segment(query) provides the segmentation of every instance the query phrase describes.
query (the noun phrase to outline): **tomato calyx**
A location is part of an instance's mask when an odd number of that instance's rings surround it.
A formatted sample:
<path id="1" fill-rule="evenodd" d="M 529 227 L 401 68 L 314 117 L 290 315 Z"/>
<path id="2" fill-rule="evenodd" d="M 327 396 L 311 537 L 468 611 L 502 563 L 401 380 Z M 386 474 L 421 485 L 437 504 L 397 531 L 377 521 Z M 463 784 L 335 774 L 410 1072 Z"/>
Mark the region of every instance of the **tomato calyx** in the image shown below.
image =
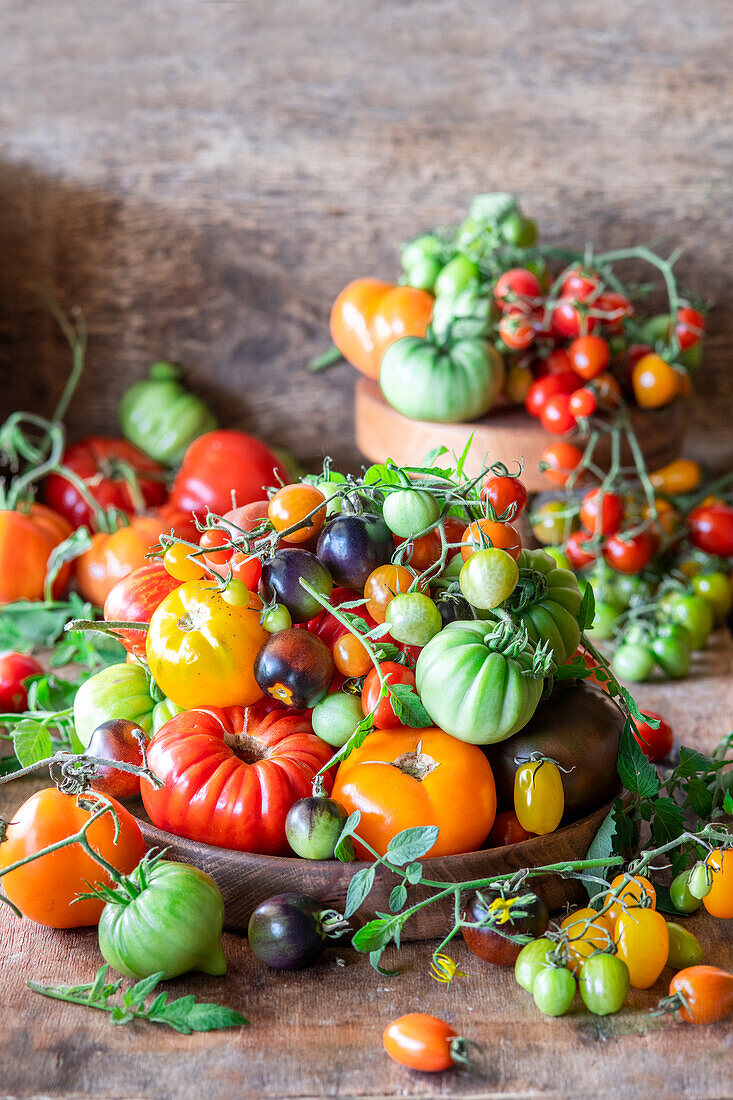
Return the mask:
<path id="1" fill-rule="evenodd" d="M 520 568 L 518 581 L 514 590 L 504 602 L 503 606 L 510 612 L 520 612 L 540 602 L 547 595 L 548 587 L 546 576 L 538 570 L 524 568 Z"/>
<path id="2" fill-rule="evenodd" d="M 440 762 L 422 751 L 422 742 L 419 741 L 414 751 L 402 753 L 392 762 L 392 766 L 396 768 L 406 775 L 421 783 L 426 777 L 440 766 Z"/>

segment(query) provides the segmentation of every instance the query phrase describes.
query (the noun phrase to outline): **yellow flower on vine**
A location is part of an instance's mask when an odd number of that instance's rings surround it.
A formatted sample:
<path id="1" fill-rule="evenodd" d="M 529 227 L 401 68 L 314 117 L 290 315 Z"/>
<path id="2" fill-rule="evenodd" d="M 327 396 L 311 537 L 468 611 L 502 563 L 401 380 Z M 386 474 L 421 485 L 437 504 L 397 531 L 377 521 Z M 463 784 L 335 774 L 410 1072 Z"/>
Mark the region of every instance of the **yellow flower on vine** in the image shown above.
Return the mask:
<path id="1" fill-rule="evenodd" d="M 449 956 L 445 954 L 438 954 L 433 956 L 430 969 L 432 977 L 437 981 L 446 984 L 450 983 L 454 977 L 467 976 L 466 972 L 461 971 L 455 961 Z"/>

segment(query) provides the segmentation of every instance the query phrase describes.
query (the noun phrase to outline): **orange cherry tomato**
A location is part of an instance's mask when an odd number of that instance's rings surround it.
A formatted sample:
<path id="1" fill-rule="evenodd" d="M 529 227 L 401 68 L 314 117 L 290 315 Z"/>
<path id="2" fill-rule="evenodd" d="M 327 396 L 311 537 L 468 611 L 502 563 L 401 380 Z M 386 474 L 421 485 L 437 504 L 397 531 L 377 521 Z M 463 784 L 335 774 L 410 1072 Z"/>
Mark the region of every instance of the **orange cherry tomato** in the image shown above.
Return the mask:
<path id="1" fill-rule="evenodd" d="M 656 892 L 652 883 L 645 876 L 635 876 L 622 886 L 626 877 L 624 874 L 619 874 L 611 881 L 611 890 L 623 886 L 616 898 L 605 912 L 604 916 L 614 927 L 617 920 L 626 909 L 639 907 L 643 898 L 650 899 L 652 909 L 656 909 Z M 606 894 L 606 900 L 611 900 L 611 893 Z"/>
<path id="2" fill-rule="evenodd" d="M 625 962 L 629 970 L 630 985 L 635 988 L 646 989 L 653 985 L 659 977 L 667 961 L 669 950 L 669 936 L 666 922 L 662 914 L 651 908 L 628 908 L 619 916 L 614 929 L 614 938 L 617 944 L 617 956 Z"/>
<path id="3" fill-rule="evenodd" d="M 284 532 L 289 528 L 307 519 L 307 525 L 298 530 L 282 535 L 282 540 L 289 544 L 297 544 L 308 541 L 319 533 L 325 521 L 326 515 L 326 499 L 323 493 L 313 485 L 297 483 L 283 486 L 269 502 L 268 515 L 274 529 L 278 532 Z"/>
<path id="4" fill-rule="evenodd" d="M 201 579 L 206 572 L 203 562 L 203 555 L 196 557 L 191 557 L 191 548 L 183 543 L 173 543 L 166 551 L 163 559 L 166 570 L 172 578 L 182 582 Z"/>
<path id="5" fill-rule="evenodd" d="M 375 667 L 366 676 L 362 691 L 361 699 L 363 712 L 365 716 L 373 712 L 375 725 L 379 729 L 391 729 L 401 726 L 400 718 L 395 714 L 390 697 L 386 696 L 380 699 L 381 684 Z M 415 688 L 415 677 L 413 672 L 404 665 L 390 661 L 383 661 L 380 666 L 382 672 L 388 684 L 406 684 Z"/>
<path id="6" fill-rule="evenodd" d="M 407 286 L 399 286 L 369 278 L 360 278 L 347 285 L 339 294 L 333 304 L 330 319 L 331 338 L 338 350 L 355 368 L 368 377 L 377 379 L 384 351 L 395 341 L 405 336 L 424 336 L 432 316 L 434 297 L 425 291 Z"/>
<path id="7" fill-rule="evenodd" d="M 576 469 L 582 460 L 583 456 L 583 451 L 573 444 L 562 441 L 558 441 L 549 445 L 542 454 L 541 460 L 547 467 L 543 472 L 547 481 L 554 485 L 563 486 L 567 483 L 569 477 Z M 577 481 L 578 485 L 582 478 L 578 477 Z"/>
<path id="8" fill-rule="evenodd" d="M 410 1013 L 391 1022 L 383 1033 L 383 1046 L 388 1055 L 395 1061 L 409 1068 L 425 1072 L 440 1072 L 451 1068 L 455 1061 L 453 1053 L 456 1043 L 460 1042 L 455 1031 L 445 1022 L 433 1016 L 421 1013 Z"/>
<path id="9" fill-rule="evenodd" d="M 389 730 L 376 730 L 338 766 L 332 796 L 350 812 L 360 810 L 359 836 L 383 856 L 386 852 L 389 842 L 398 833 L 407 828 L 432 825 L 439 826 L 438 838 L 428 854 L 434 856 L 477 851 L 488 836 L 495 817 L 496 799 L 493 773 L 486 757 L 478 746 L 459 741 L 437 728 L 416 729 L 398 726 Z M 355 840 L 355 848 L 360 858 L 372 859 L 372 855 Z"/>
<path id="10" fill-rule="evenodd" d="M 707 858 L 706 863 L 709 869 L 713 872 L 711 889 L 703 900 L 703 904 L 708 912 L 712 915 L 719 918 L 733 918 L 733 849 L 722 850 L 716 849 Z"/>
<path id="11" fill-rule="evenodd" d="M 332 654 L 336 668 L 344 677 L 358 677 L 365 676 L 373 666 L 372 660 L 363 644 L 352 633 L 348 632 L 337 639 L 333 647 Z"/>
<path id="12" fill-rule="evenodd" d="M 587 381 L 594 379 L 605 370 L 611 360 L 610 348 L 606 340 L 596 334 L 582 335 L 573 340 L 567 349 L 567 353 L 574 371 L 582 378 Z"/>
<path id="13" fill-rule="evenodd" d="M 462 537 L 463 545 L 461 551 L 464 561 L 468 561 L 476 552 L 488 546 L 505 550 L 516 562 L 522 549 L 522 542 L 518 530 L 510 523 L 501 523 L 483 518 L 474 521 L 468 526 Z"/>
<path id="14" fill-rule="evenodd" d="M 0 880 L 7 896 L 29 919 L 54 928 L 71 928 L 97 924 L 104 906 L 103 900 L 88 899 L 76 901 L 77 895 L 88 892 L 90 883 L 100 882 L 112 886 L 110 875 L 77 843 L 59 849 L 4 875 Z M 33 794 L 13 815 L 0 850 L 0 871 L 14 863 L 78 832 L 93 812 L 80 806 L 75 796 L 63 794 L 55 787 L 47 787 Z M 115 822 L 111 812 L 104 813 L 89 828 L 86 835 L 91 847 L 122 874 L 130 874 L 145 854 L 146 846 L 137 822 L 126 809 L 114 800 L 110 799 L 119 820 L 119 833 L 115 841 Z M 97 796 L 90 792 L 84 795 L 85 800 L 95 801 Z"/>
<path id="15" fill-rule="evenodd" d="M 576 974 L 584 962 L 593 952 L 606 950 L 613 941 L 613 926 L 605 917 L 598 914 L 594 909 L 587 907 L 578 910 L 563 920 L 560 927 L 568 936 L 567 948 L 569 957 L 568 966 Z"/>
<path id="16" fill-rule="evenodd" d="M 128 526 L 122 527 L 110 534 L 99 532 L 92 535 L 92 546 L 76 560 L 76 573 L 79 589 L 84 598 L 99 606 L 103 606 L 108 594 L 117 583 L 135 569 L 145 564 L 147 554 L 157 546 L 161 534 L 168 529 L 161 519 L 154 517 L 135 517 Z"/>
<path id="17" fill-rule="evenodd" d="M 637 361 L 632 368 L 632 386 L 637 403 L 642 408 L 659 408 L 668 404 L 677 396 L 679 387 L 677 375 L 672 366 L 655 353 L 649 353 Z"/>
<path id="18" fill-rule="evenodd" d="M 47 563 L 52 550 L 72 533 L 71 525 L 60 515 L 45 505 L 33 504 L 27 512 L 11 510 L 0 510 L 0 605 L 18 600 L 39 600 L 43 598 Z M 70 575 L 71 565 L 65 564 L 61 569 L 54 584 L 54 595 L 57 599 L 63 592 Z"/>
<path id="19" fill-rule="evenodd" d="M 415 574 L 409 569 L 404 566 L 388 564 L 375 568 L 367 579 L 364 589 L 364 595 L 366 602 L 366 610 L 375 622 L 381 625 L 385 620 L 387 607 L 396 595 L 406 593 L 415 579 Z"/>
<path id="20" fill-rule="evenodd" d="M 698 488 L 702 480 L 702 469 L 698 462 L 688 459 L 676 459 L 665 466 L 650 473 L 649 477 L 652 485 L 656 490 L 670 496 L 686 493 Z"/>
<path id="21" fill-rule="evenodd" d="M 708 1024 L 724 1019 L 733 1012 L 733 974 L 718 967 L 706 965 L 697 965 L 679 971 L 671 980 L 669 990 L 670 997 L 676 997 L 679 1001 L 675 1014 L 678 1019 L 695 1024 Z"/>
<path id="22" fill-rule="evenodd" d="M 442 545 L 438 529 L 434 529 L 421 536 L 409 540 L 402 539 L 395 536 L 395 544 L 402 545 L 408 541 L 408 546 L 404 561 L 413 569 L 420 574 L 441 559 Z M 460 543 L 467 525 L 465 522 L 454 517 L 448 517 L 443 520 L 446 540 L 448 544 Z M 459 550 L 454 548 L 448 550 L 446 562 L 449 562 Z"/>

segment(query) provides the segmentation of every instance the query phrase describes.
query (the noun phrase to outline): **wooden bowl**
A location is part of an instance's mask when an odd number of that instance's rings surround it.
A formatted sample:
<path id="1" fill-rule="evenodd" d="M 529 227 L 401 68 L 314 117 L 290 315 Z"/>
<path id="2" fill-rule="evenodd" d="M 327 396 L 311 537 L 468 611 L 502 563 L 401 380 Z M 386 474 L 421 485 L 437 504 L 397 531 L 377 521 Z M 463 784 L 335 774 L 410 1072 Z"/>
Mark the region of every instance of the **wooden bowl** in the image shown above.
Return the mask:
<path id="1" fill-rule="evenodd" d="M 433 448 L 443 445 L 460 455 L 472 431 L 475 439 L 464 471 L 470 477 L 478 475 L 484 465 L 499 461 L 511 466 L 522 457 L 525 463 L 523 480 L 529 492 L 547 491 L 549 485 L 538 469 L 541 456 L 553 437 L 521 407 L 498 407 L 479 421 L 451 424 L 412 420 L 399 413 L 386 402 L 377 383 L 361 377 L 356 382 L 355 415 L 356 442 L 360 451 L 372 462 L 383 462 L 389 457 L 401 465 L 414 465 Z M 631 418 L 649 469 L 656 470 L 681 454 L 686 419 L 684 402 L 677 401 L 663 409 L 651 412 L 633 408 Z M 606 470 L 610 464 L 610 440 L 604 435 L 596 450 L 593 461 Z M 632 457 L 627 448 L 622 448 L 621 464 L 632 465 Z M 574 442 L 582 445 L 583 439 L 573 438 Z"/>
<path id="2" fill-rule="evenodd" d="M 144 818 L 144 811 L 135 809 L 147 845 L 167 848 L 168 858 L 195 865 L 210 874 L 221 888 L 225 904 L 225 926 L 231 930 L 245 932 L 251 914 L 258 904 L 274 894 L 289 891 L 306 893 L 343 912 L 348 885 L 354 873 L 368 864 L 362 862 L 310 861 L 298 858 L 267 856 L 219 848 L 173 835 L 157 828 Z M 591 842 L 610 808 L 608 803 L 589 815 L 552 833 L 515 844 L 461 855 L 430 858 L 423 861 L 426 876 L 434 880 L 457 882 L 513 872 L 522 867 L 538 866 L 584 858 Z M 406 924 L 403 939 L 408 940 L 425 940 L 444 936 L 451 927 L 452 903 L 450 898 L 425 908 Z M 544 876 L 533 881 L 532 888 L 539 891 L 551 912 L 584 898 L 584 890 L 577 880 Z M 356 917 L 359 923 L 371 919 L 377 911 L 389 912 L 389 894 L 396 882 L 395 876 L 380 867 L 372 892 Z M 410 904 L 429 896 L 431 892 L 412 887 L 409 894 Z"/>

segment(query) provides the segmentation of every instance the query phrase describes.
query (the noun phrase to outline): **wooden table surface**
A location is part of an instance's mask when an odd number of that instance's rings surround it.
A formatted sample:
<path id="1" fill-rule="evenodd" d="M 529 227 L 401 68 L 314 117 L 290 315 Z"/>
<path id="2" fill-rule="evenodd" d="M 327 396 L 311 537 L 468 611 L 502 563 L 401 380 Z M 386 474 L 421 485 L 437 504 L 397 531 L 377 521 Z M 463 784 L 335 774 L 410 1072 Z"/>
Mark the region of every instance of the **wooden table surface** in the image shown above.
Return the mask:
<path id="1" fill-rule="evenodd" d="M 428 976 L 429 945 L 410 944 L 384 960 L 401 968 L 399 977 L 383 978 L 345 946 L 329 950 L 315 967 L 298 975 L 269 972 L 252 955 L 245 938 L 227 933 L 223 939 L 230 970 L 223 980 L 195 974 L 167 984 L 173 996 L 188 993 L 238 1009 L 252 1022 L 250 1028 L 184 1037 L 157 1026 L 135 1023 L 117 1029 L 103 1013 L 42 998 L 25 988 L 26 980 L 70 984 L 91 980 L 101 961 L 94 931 L 55 931 L 14 919 L 6 909 L 0 910 L 0 1097 L 199 1098 L 203 1093 L 207 1100 L 349 1097 L 442 1096 L 525 1098 L 609 1097 L 715 1099 L 733 1096 L 733 1021 L 702 1028 L 651 1021 L 646 1012 L 667 990 L 669 969 L 649 992 L 632 991 L 626 1008 L 615 1017 L 591 1017 L 577 1004 L 568 1016 L 554 1021 L 539 1015 L 530 997 L 514 983 L 513 972 L 481 963 L 459 941 L 452 953 L 468 975 L 446 988 Z M 733 642 L 720 633 L 684 684 L 644 685 L 637 693 L 643 706 L 661 711 L 673 725 L 678 740 L 709 751 L 729 728 L 733 705 Z M 393 1064 L 381 1050 L 381 1033 L 392 1017 L 415 1010 L 437 1013 L 484 1047 L 484 1061 L 473 1071 L 422 1076 Z M 706 961 L 733 969 L 731 922 L 713 920 L 703 912 L 688 920 L 704 947 Z M 0 816 L 7 817 L 31 790 L 33 781 L 20 780 L 0 788 Z"/>

